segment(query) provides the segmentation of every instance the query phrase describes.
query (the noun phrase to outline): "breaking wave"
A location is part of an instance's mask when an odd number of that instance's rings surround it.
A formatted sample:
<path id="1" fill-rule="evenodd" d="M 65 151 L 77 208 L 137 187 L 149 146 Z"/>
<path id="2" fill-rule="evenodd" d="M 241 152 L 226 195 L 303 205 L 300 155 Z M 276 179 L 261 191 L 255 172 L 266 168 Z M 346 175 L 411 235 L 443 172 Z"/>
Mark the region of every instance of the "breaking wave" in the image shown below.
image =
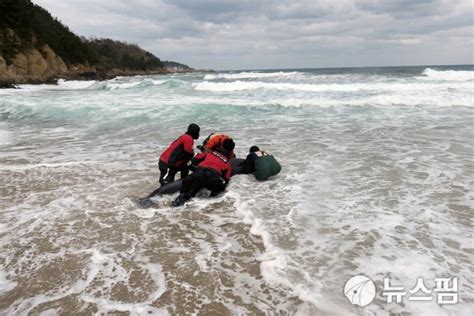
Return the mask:
<path id="1" fill-rule="evenodd" d="M 460 81 L 458 82 L 467 81 L 474 81 L 474 71 L 448 70 L 435 70 L 430 68 L 426 68 L 422 74 L 424 76 L 419 78 L 440 81 Z"/>
<path id="2" fill-rule="evenodd" d="M 84 81 L 59 79 L 56 85 L 45 84 L 41 85 L 33 85 L 27 84 L 19 86 L 21 90 L 31 91 L 44 90 L 115 90 L 141 88 L 168 84 L 171 87 L 180 85 L 176 83 L 177 79 L 160 80 L 148 78 L 130 81 L 130 79 L 115 78 L 110 80 L 102 81 L 90 80 Z"/>
<path id="3" fill-rule="evenodd" d="M 265 89 L 270 90 L 315 92 L 349 92 L 372 91 L 425 91 L 434 90 L 439 91 L 440 88 L 446 89 L 451 88 L 460 89 L 472 89 L 472 83 L 458 83 L 455 85 L 446 84 L 442 85 L 435 83 L 417 83 L 415 84 L 411 82 L 403 83 L 355 83 L 321 84 L 297 83 L 281 83 L 257 81 L 242 81 L 238 80 L 231 82 L 213 82 L 205 81 L 193 84 L 195 90 L 201 91 L 226 92 Z"/>
<path id="4" fill-rule="evenodd" d="M 121 80 L 118 78 L 110 80 L 104 81 L 87 81 L 83 82 L 79 81 L 71 81 L 59 80 L 58 85 L 60 88 L 76 90 L 77 89 L 86 89 L 99 90 L 103 89 L 106 90 L 129 89 L 140 87 L 145 87 L 164 84 L 167 81 L 163 80 L 157 80 L 145 78 L 145 79 L 130 82 L 126 80 Z"/>
<path id="5" fill-rule="evenodd" d="M 234 73 L 212 74 L 206 75 L 203 80 L 209 80 L 224 79 L 228 80 L 243 79 L 267 78 L 281 77 L 285 78 L 290 77 L 295 77 L 304 75 L 304 72 L 286 72 L 281 71 L 277 72 L 244 72 Z"/>

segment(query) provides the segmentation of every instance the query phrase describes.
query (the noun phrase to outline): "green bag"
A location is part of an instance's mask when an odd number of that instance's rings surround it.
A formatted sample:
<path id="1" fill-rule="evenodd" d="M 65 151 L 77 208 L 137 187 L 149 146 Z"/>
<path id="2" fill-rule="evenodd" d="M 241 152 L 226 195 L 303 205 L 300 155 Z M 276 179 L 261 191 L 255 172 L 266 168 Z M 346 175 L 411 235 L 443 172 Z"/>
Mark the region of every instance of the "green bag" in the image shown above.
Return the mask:
<path id="1" fill-rule="evenodd" d="M 255 164 L 255 170 L 254 174 L 257 180 L 262 181 L 264 181 L 268 179 L 268 178 L 277 174 L 281 171 L 281 167 L 277 160 L 271 155 L 264 155 L 256 159 Z"/>

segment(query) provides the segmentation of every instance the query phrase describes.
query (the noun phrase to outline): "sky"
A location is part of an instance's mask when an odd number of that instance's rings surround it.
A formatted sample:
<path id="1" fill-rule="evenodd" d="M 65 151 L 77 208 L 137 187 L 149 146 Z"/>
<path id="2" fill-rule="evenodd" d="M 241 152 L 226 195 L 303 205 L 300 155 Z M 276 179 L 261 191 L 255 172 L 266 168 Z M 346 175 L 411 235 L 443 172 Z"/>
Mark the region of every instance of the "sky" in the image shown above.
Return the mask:
<path id="1" fill-rule="evenodd" d="M 261 0 L 44 0 L 32 1 L 45 8 L 78 35 L 98 38 L 105 37 L 137 44 L 163 60 L 171 60 L 181 62 L 195 68 L 223 70 L 384 66 L 417 65 L 474 64 L 474 3 L 470 0 Z"/>

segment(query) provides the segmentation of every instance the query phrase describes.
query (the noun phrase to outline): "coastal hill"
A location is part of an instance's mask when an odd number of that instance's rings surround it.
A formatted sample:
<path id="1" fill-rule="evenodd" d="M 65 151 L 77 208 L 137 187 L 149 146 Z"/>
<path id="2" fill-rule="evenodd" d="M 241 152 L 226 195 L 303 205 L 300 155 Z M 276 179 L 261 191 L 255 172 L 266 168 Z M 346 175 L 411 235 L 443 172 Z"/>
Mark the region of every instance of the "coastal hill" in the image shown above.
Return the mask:
<path id="1" fill-rule="evenodd" d="M 103 79 L 121 75 L 160 74 L 170 72 L 182 72 L 193 71 L 193 69 L 185 65 L 173 62 L 164 65 L 159 58 L 135 45 L 109 39 L 87 39 L 76 35 L 57 19 L 52 17 L 48 11 L 28 0 L 0 0 L 0 85 L 19 83 L 34 83 L 51 82 L 58 78 L 77 79 Z"/>
<path id="2" fill-rule="evenodd" d="M 178 72 L 186 72 L 193 71 L 193 69 L 188 66 L 187 65 L 176 62 L 170 61 L 162 61 L 163 64 L 167 69 Z"/>

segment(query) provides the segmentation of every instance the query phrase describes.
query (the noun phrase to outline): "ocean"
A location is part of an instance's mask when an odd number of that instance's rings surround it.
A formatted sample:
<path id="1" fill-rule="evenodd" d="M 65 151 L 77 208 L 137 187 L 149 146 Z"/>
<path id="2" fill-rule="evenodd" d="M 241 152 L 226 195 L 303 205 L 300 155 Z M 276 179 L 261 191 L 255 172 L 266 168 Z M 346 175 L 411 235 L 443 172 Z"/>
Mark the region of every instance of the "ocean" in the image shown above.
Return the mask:
<path id="1" fill-rule="evenodd" d="M 251 315 L 387 315 L 397 313 L 436 315 L 469 315 L 474 302 L 473 241 L 474 66 L 449 66 L 231 71 L 114 78 L 106 81 L 58 81 L 58 85 L 22 85 L 20 89 L 0 89 L 0 313 L 10 315 L 113 314 L 152 315 Z M 174 196 L 157 197 L 157 208 L 138 209 L 130 197 L 145 196 L 159 186 L 157 161 L 161 152 L 193 122 L 201 125 L 201 142 L 209 133 L 224 132 L 235 139 L 237 156 L 245 158 L 251 144 L 272 153 L 283 166 L 280 175 L 261 183 L 248 174 L 233 177 L 224 195 L 207 199 L 205 192 L 181 208 L 170 208 Z M 372 279 L 376 289 L 375 299 L 367 306 L 352 305 L 344 293 L 345 282 L 360 274 Z M 458 279 L 457 301 L 440 305 L 436 282 L 438 278 Z M 403 287 L 406 293 L 401 302 L 386 302 L 384 279 L 390 279 L 390 285 Z M 421 277 L 432 299 L 418 301 L 410 299 L 410 292 Z"/>

